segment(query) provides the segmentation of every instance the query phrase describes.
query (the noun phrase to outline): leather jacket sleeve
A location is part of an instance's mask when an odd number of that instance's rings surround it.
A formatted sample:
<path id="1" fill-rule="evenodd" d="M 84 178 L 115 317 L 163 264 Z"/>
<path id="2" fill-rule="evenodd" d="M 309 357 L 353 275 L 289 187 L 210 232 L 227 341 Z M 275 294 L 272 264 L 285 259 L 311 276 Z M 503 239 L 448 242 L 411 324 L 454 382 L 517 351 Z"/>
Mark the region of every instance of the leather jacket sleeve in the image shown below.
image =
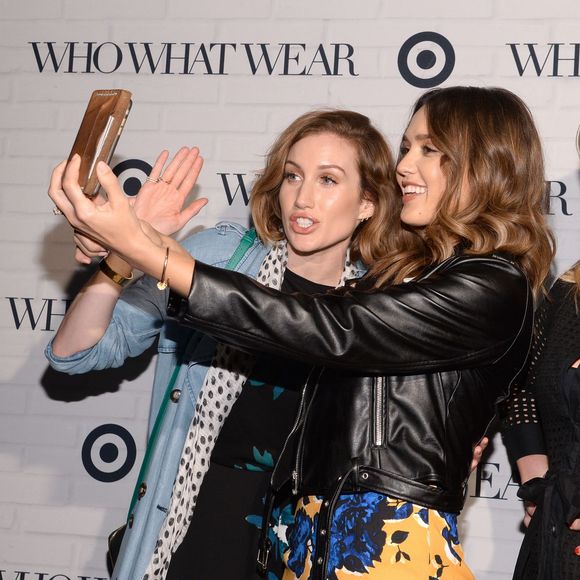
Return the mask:
<path id="1" fill-rule="evenodd" d="M 364 290 L 348 287 L 340 291 L 312 296 L 285 294 L 266 288 L 244 276 L 197 263 L 189 298 L 189 310 L 182 321 L 241 349 L 259 350 L 324 365 L 389 374 L 415 374 L 434 371 L 467 368 L 492 364 L 505 353 L 530 319 L 532 300 L 526 277 L 510 260 L 494 256 L 461 256 L 450 258 L 429 274 L 411 282 L 380 289 Z"/>

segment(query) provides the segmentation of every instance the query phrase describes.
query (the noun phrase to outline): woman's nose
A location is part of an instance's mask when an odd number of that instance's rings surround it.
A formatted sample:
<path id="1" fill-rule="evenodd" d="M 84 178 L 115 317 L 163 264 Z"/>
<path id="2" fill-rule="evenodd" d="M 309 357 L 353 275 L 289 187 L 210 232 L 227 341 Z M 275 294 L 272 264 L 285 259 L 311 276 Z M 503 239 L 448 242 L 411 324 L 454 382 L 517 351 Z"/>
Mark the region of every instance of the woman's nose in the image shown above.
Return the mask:
<path id="1" fill-rule="evenodd" d="M 301 183 L 299 190 L 298 189 L 295 201 L 295 206 L 301 209 L 313 207 L 313 201 L 314 197 L 313 193 L 313 186 L 306 180 Z"/>
<path id="2" fill-rule="evenodd" d="M 397 165 L 396 170 L 398 175 L 405 176 L 409 174 L 413 173 L 415 166 L 412 155 L 408 152 L 401 157 Z"/>

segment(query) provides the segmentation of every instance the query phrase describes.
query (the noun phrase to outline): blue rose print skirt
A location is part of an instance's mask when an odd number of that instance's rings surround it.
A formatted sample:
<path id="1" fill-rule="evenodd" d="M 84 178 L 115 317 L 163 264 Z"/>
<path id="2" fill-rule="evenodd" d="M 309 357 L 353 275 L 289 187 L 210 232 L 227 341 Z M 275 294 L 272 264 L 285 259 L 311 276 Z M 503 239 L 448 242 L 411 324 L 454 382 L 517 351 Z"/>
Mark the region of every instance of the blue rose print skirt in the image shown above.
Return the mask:
<path id="1" fill-rule="evenodd" d="M 475 577 L 464 562 L 462 549 L 458 537 L 456 515 L 425 508 L 406 501 L 393 499 L 374 491 L 361 494 L 344 494 L 339 498 L 333 516 L 330 534 L 330 555 L 327 576 L 330 580 L 349 580 L 354 577 L 406 580 L 471 580 Z M 284 580 L 308 580 L 310 573 L 311 561 L 315 548 L 317 521 L 322 498 L 312 496 L 301 499 L 297 506 L 294 523 L 290 524 L 285 532 L 288 546 L 285 556 Z"/>

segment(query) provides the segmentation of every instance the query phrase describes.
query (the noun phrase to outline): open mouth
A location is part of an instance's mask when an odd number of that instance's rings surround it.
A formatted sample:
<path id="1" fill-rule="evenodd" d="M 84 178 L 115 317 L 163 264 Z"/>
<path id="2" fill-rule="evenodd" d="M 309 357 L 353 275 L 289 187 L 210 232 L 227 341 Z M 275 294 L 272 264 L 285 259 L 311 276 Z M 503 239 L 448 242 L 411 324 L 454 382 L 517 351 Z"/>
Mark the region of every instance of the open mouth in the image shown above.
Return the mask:
<path id="1" fill-rule="evenodd" d="M 301 228 L 306 229 L 310 227 L 315 223 L 312 219 L 303 217 L 299 217 L 295 219 L 295 223 Z"/>

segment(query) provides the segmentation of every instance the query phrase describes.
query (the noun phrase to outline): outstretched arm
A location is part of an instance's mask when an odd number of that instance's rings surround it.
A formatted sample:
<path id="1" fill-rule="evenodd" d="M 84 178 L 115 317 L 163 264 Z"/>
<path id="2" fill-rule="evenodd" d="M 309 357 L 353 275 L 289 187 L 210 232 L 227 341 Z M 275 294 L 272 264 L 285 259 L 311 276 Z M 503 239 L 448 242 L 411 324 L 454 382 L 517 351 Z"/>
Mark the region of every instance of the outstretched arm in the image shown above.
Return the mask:
<path id="1" fill-rule="evenodd" d="M 365 291 L 349 289 L 343 294 L 327 294 L 310 297 L 297 294 L 287 295 L 265 288 L 244 276 L 198 264 L 174 242 L 163 236 L 156 236 L 142 225 L 122 193 L 117 180 L 105 163 L 97 167 L 99 178 L 108 195 L 108 203 L 98 207 L 84 197 L 78 185 L 79 159 L 74 159 L 66 170 L 63 192 L 51 192 L 51 196 L 75 228 L 82 230 L 105 246 L 114 249 L 136 267 L 157 278 L 163 278 L 178 294 L 189 295 L 190 313 L 185 321 L 211 335 L 242 348 L 269 352 L 320 363 L 392 374 L 429 372 L 443 368 L 458 369 L 492 364 L 509 349 L 518 337 L 526 343 L 530 335 L 532 296 L 524 274 L 508 260 L 484 256 L 468 259 L 454 259 L 442 275 L 436 274 L 423 280 L 384 289 Z"/>
<path id="2" fill-rule="evenodd" d="M 168 152 L 164 151 L 159 155 L 150 175 L 151 180 L 145 183 L 134 201 L 134 211 L 141 218 L 153 224 L 160 231 L 168 235 L 177 231 L 206 204 L 206 200 L 200 200 L 183 210 L 184 201 L 195 184 L 203 163 L 197 148 L 189 149 L 181 148 L 163 172 L 164 166 L 168 158 Z M 69 308 L 52 343 L 52 353 L 58 357 L 67 357 L 95 345 L 103 336 L 110 323 L 113 311 L 122 291 L 121 285 L 99 270 L 81 290 Z M 103 255 L 103 248 L 88 237 L 75 230 L 75 241 L 77 248 L 77 260 L 83 262 L 90 262 L 93 256 Z M 112 271 L 127 279 L 132 278 L 132 266 L 119 255 L 113 252 L 106 259 L 106 263 Z M 53 171 L 49 192 L 62 191 L 62 181 L 65 168 L 62 163 Z M 103 199 L 99 205 L 107 202 Z"/>
<path id="3" fill-rule="evenodd" d="M 219 339 L 242 348 L 268 352 L 320 364 L 390 374 L 419 373 L 495 365 L 511 347 L 524 351 L 528 349 L 532 320 L 532 297 L 526 278 L 518 268 L 508 261 L 489 256 L 474 258 L 454 258 L 445 266 L 445 270 L 419 280 L 385 288 L 364 290 L 357 287 L 319 295 L 282 294 L 234 272 L 223 272 L 202 263 L 196 265 L 185 322 Z"/>

